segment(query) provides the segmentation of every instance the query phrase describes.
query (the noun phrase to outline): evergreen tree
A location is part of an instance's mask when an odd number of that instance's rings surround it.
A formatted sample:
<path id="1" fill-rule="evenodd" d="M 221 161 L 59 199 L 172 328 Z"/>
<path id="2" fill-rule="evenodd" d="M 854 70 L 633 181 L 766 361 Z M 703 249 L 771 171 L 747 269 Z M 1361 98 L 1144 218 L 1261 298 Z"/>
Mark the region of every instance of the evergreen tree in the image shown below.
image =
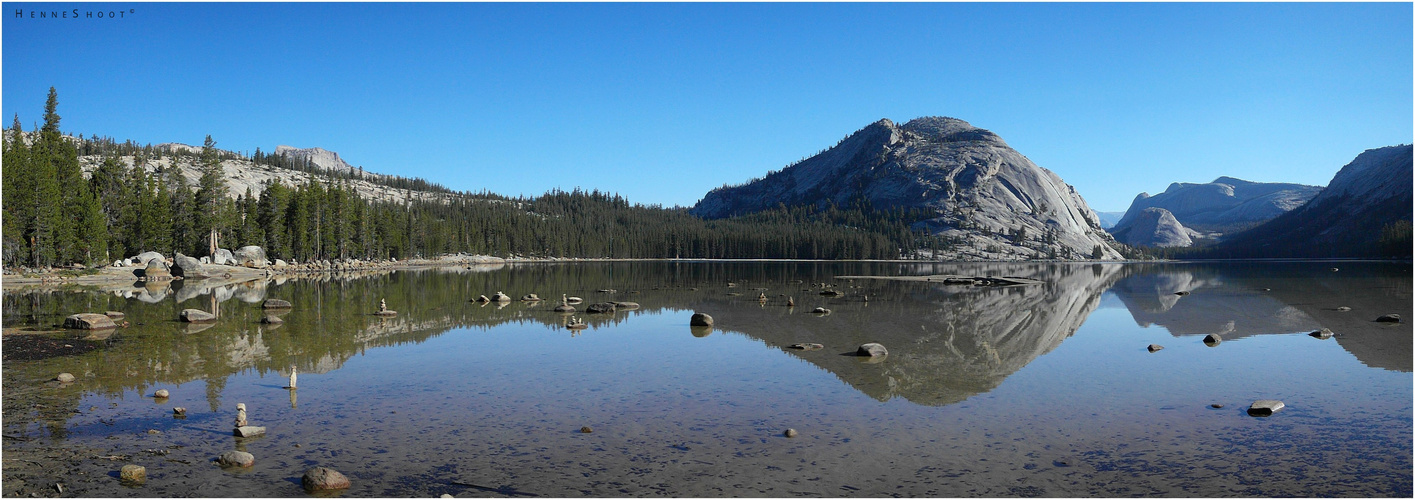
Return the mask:
<path id="1" fill-rule="evenodd" d="M 0 158 L 3 163 L 0 167 L 0 176 L 3 180 L 3 195 L 0 199 L 3 203 L 3 236 L 3 259 L 4 265 L 16 265 L 23 262 L 28 262 L 29 251 L 26 235 L 26 222 L 31 219 L 29 211 L 33 206 L 31 199 L 34 195 L 32 175 L 32 168 L 29 162 L 29 148 L 25 143 L 23 130 L 16 113 L 11 129 L 7 131 Z"/>
<path id="2" fill-rule="evenodd" d="M 207 134 L 200 158 L 200 166 L 201 174 L 195 195 L 194 220 L 194 232 L 207 238 L 204 247 L 206 255 L 214 255 L 216 250 L 220 245 L 220 234 L 229 228 L 230 210 L 226 207 L 230 202 L 226 197 L 227 191 L 219 153 L 215 147 L 216 142 Z"/>

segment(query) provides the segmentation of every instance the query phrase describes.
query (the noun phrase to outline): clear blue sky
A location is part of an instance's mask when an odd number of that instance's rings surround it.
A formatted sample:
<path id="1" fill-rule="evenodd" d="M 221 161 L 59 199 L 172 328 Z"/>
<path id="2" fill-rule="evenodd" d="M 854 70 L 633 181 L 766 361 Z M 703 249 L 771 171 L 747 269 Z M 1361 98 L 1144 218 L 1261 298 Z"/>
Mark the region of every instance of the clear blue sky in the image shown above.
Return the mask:
<path id="1" fill-rule="evenodd" d="M 17 114 L 27 128 L 40 121 L 47 88 L 58 88 L 63 130 L 147 142 L 199 143 L 210 133 L 222 148 L 248 152 L 282 145 L 328 148 L 371 171 L 426 178 L 454 189 L 530 195 L 576 186 L 620 193 L 635 203 L 691 206 L 711 187 L 746 181 L 818 151 L 877 119 L 945 115 L 994 131 L 1039 165 L 1059 173 L 1098 211 L 1123 211 L 1138 192 L 1158 193 L 1172 181 L 1207 182 L 1223 174 L 1251 180 L 1323 184 L 1364 149 L 1412 142 L 1412 7 L 1411 3 L 1259 4 L 380 4 L 3 3 L 3 124 Z M 78 19 L 30 19 L 30 12 L 81 11 Z M 122 18 L 85 17 L 90 12 L 125 12 Z"/>

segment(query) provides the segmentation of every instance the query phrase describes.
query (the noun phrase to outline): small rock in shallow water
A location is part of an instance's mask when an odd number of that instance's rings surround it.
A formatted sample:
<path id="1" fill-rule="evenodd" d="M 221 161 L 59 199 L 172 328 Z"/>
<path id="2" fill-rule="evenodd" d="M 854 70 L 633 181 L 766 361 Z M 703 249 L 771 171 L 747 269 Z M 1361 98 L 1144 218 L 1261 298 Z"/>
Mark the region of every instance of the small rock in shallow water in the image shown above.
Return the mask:
<path id="1" fill-rule="evenodd" d="M 705 313 L 694 313 L 690 319 L 690 326 L 712 326 L 714 323 L 714 319 L 709 315 Z"/>
<path id="2" fill-rule="evenodd" d="M 1156 344 L 1150 344 L 1147 348 L 1149 352 L 1155 352 L 1164 349 L 1164 347 Z"/>
<path id="3" fill-rule="evenodd" d="M 817 350 L 825 348 L 822 344 L 815 343 L 799 343 L 788 346 L 793 349 L 806 350 Z"/>
<path id="4" fill-rule="evenodd" d="M 1250 416 L 1270 416 L 1276 412 L 1283 409 L 1285 405 L 1282 401 L 1276 400 L 1256 400 L 1247 411 Z"/>
<path id="5" fill-rule="evenodd" d="M 307 491 L 312 492 L 342 489 L 350 487 L 350 480 L 342 474 L 334 470 L 323 467 L 316 467 L 306 471 L 301 480 L 302 487 Z"/>
<path id="6" fill-rule="evenodd" d="M 1309 333 L 1309 337 L 1310 336 L 1320 339 L 1328 339 L 1334 336 L 1334 333 L 1330 329 L 1324 328 L 1323 329 Z"/>
<path id="7" fill-rule="evenodd" d="M 153 396 L 156 398 L 168 398 L 171 394 L 165 389 L 160 389 L 155 391 Z"/>
<path id="8" fill-rule="evenodd" d="M 1178 292 L 1174 292 L 1174 295 L 1183 296 L 1188 295 L 1191 293 L 1188 291 L 1176 291 Z"/>
<path id="9" fill-rule="evenodd" d="M 1215 403 L 1216 404 L 1211 404 L 1210 407 L 1216 409 L 1220 409 L 1224 407 L 1224 405 Z"/>
<path id="10" fill-rule="evenodd" d="M 794 429 L 789 428 L 784 431 L 783 435 L 788 438 L 793 438 L 798 436 L 798 432 Z"/>
<path id="11" fill-rule="evenodd" d="M 1203 342 L 1210 347 L 1218 346 L 1223 340 L 1221 336 L 1217 334 L 1209 334 L 1204 337 Z"/>
<path id="12" fill-rule="evenodd" d="M 54 379 L 61 383 L 71 383 L 75 380 L 75 376 L 73 374 L 65 372 L 58 375 Z"/>
<path id="13" fill-rule="evenodd" d="M 144 467 L 138 465 L 131 464 L 125 465 L 120 469 L 120 480 L 126 483 L 137 484 L 141 484 L 145 482 L 146 478 L 146 471 Z"/>
<path id="14" fill-rule="evenodd" d="M 254 462 L 254 456 L 250 453 L 239 451 L 229 451 L 220 455 L 217 460 L 218 464 L 224 467 L 251 467 Z"/>
<path id="15" fill-rule="evenodd" d="M 1342 312 L 1346 312 L 1351 311 L 1351 307 L 1347 306 L 1340 306 L 1334 309 L 1337 311 Z"/>
<path id="16" fill-rule="evenodd" d="M 241 426 L 234 429 L 233 434 L 238 437 L 251 437 L 265 434 L 266 428 L 258 426 Z"/>
<path id="17" fill-rule="evenodd" d="M 1375 322 L 1394 323 L 1399 323 L 1401 319 L 1399 314 L 1387 314 L 1376 318 Z"/>
<path id="18" fill-rule="evenodd" d="M 157 430 L 153 429 L 150 429 L 146 432 L 151 435 L 161 434 L 161 432 Z"/>
<path id="19" fill-rule="evenodd" d="M 859 346 L 856 352 L 856 356 L 864 356 L 873 357 L 886 356 L 888 353 L 887 349 L 882 345 L 877 343 L 867 343 Z"/>
<path id="20" fill-rule="evenodd" d="M 831 312 L 829 309 L 822 307 L 815 307 L 811 312 L 815 314 L 828 314 Z"/>
<path id="21" fill-rule="evenodd" d="M 587 426 L 583 426 L 579 429 L 581 433 L 592 433 L 593 431 L 591 427 Z"/>

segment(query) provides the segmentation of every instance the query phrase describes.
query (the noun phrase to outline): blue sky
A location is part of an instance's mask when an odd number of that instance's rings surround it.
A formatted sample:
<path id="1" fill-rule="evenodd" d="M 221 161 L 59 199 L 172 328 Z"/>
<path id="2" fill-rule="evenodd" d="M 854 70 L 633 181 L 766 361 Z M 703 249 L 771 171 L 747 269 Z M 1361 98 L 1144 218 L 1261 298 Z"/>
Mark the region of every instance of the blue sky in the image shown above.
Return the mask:
<path id="1" fill-rule="evenodd" d="M 199 143 L 210 133 L 222 148 L 248 152 L 283 145 L 327 148 L 371 171 L 426 178 L 454 189 L 528 195 L 576 187 L 621 193 L 635 203 L 689 206 L 712 187 L 743 182 L 819 151 L 874 120 L 939 115 L 956 117 L 997 133 L 1032 161 L 1061 175 L 1098 211 L 1124 211 L 1138 192 L 1158 193 L 1172 182 L 1207 182 L 1224 175 L 1259 181 L 1323 184 L 1364 149 L 1412 142 L 1412 5 L 1408 3 L 1260 4 L 643 4 L 3 3 L 3 110 L 6 127 L 16 113 L 27 128 L 40 121 L 48 87 L 58 88 L 63 130 L 147 142 Z M 79 19 L 31 19 L 30 13 L 76 10 Z"/>

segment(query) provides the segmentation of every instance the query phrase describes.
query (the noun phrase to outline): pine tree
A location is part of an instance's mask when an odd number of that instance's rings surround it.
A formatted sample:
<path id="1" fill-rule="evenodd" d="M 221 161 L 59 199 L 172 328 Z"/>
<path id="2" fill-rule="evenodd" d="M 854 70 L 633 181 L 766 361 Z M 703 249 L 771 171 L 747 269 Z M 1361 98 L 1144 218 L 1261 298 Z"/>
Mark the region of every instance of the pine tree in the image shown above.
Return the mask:
<path id="1" fill-rule="evenodd" d="M 229 203 L 226 197 L 227 191 L 224 179 L 219 154 L 215 147 L 216 142 L 207 134 L 200 158 L 201 175 L 195 195 L 194 220 L 195 233 L 206 237 L 205 249 L 208 255 L 214 255 L 220 244 L 219 238 L 221 233 L 229 227 L 229 210 L 225 207 Z"/>
<path id="2" fill-rule="evenodd" d="M 3 178 L 3 192 L 3 230 L 3 260 L 5 265 L 13 265 L 29 261 L 29 247 L 26 236 L 26 221 L 31 220 L 30 211 L 34 205 L 31 199 L 34 195 L 31 165 L 29 159 L 29 149 L 24 139 L 24 133 L 16 113 L 11 129 L 6 132 L 3 153 L 0 153 L 3 163 L 0 167 L 0 174 Z"/>

